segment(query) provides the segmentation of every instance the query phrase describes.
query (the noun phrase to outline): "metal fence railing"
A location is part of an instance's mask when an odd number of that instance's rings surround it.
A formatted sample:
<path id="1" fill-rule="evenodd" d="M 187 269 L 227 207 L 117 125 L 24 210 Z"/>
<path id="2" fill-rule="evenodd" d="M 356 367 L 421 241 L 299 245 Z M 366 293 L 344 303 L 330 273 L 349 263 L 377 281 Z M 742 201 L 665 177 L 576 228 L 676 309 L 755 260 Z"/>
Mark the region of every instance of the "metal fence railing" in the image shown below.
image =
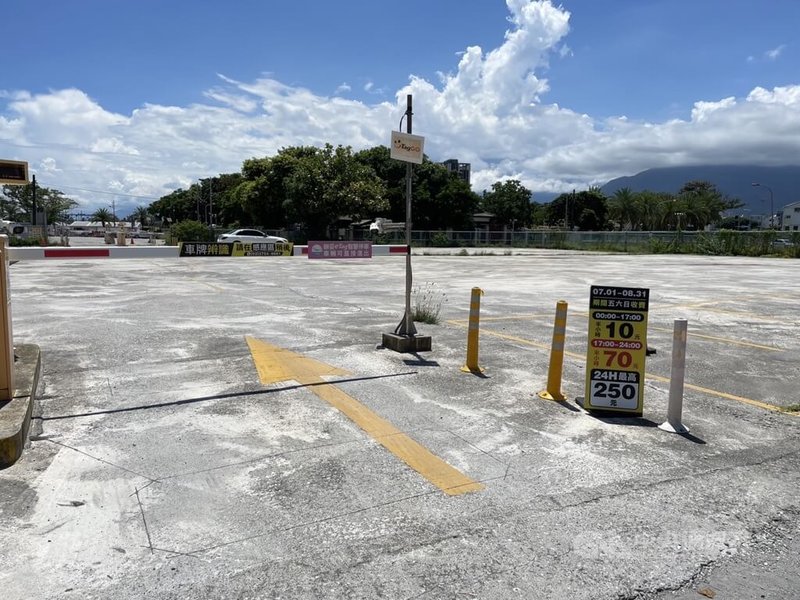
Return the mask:
<path id="1" fill-rule="evenodd" d="M 478 229 L 470 231 L 434 231 L 418 230 L 412 231 L 412 245 L 419 247 L 479 247 L 484 246 L 600 250 L 627 252 L 721 254 L 748 255 L 780 254 L 800 257 L 800 233 L 763 230 L 743 231 L 720 230 L 712 231 L 573 231 L 556 230 L 491 231 Z M 365 231 L 353 230 L 353 240 L 371 239 L 377 243 L 405 243 L 405 231 L 388 232 L 375 236 Z"/>

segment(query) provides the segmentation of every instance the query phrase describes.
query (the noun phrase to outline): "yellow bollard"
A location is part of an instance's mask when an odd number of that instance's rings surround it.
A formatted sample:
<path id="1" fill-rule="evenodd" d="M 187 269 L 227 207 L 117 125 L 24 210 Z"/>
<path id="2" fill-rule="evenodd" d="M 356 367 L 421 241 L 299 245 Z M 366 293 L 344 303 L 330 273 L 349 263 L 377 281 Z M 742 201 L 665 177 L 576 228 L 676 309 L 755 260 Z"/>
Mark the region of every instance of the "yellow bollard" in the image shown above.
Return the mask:
<path id="1" fill-rule="evenodd" d="M 538 397 L 545 399 L 560 401 L 567 400 L 561 391 L 561 385 L 564 353 L 567 312 L 568 304 L 564 301 L 558 301 L 557 304 L 550 359 L 547 384 L 547 389 L 538 393 Z"/>
<path id="2" fill-rule="evenodd" d="M 483 292 L 479 287 L 472 288 L 470 306 L 467 345 L 467 355 L 466 364 L 460 370 L 464 372 L 475 373 L 482 373 L 483 369 L 478 364 L 478 351 L 480 308 L 480 298 Z"/>

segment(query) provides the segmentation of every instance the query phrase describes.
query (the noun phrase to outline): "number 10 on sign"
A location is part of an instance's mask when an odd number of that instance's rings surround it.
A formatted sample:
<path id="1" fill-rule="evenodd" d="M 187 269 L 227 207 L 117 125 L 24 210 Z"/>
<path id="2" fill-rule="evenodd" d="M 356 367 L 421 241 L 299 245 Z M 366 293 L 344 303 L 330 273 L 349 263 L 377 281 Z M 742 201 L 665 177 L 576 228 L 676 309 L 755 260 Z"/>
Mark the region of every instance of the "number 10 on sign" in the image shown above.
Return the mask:
<path id="1" fill-rule="evenodd" d="M 641 415 L 643 406 L 643 395 L 646 349 L 647 317 L 649 305 L 649 290 L 642 288 L 632 288 L 601 286 L 592 286 L 590 298 L 589 339 L 586 370 L 586 393 L 584 406 L 589 410 L 613 411 Z"/>

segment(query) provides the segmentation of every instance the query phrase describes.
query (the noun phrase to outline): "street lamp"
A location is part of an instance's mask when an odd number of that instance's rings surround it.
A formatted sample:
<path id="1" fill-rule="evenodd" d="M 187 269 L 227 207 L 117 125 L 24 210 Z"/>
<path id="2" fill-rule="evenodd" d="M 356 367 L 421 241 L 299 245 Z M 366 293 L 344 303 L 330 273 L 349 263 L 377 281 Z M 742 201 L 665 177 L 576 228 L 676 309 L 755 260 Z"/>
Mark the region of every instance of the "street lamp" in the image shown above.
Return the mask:
<path id="1" fill-rule="evenodd" d="M 774 214 L 773 197 L 773 193 L 772 189 L 768 186 L 754 181 L 751 185 L 754 187 L 762 187 L 766 188 L 769 192 L 770 198 L 770 229 L 774 229 Z"/>

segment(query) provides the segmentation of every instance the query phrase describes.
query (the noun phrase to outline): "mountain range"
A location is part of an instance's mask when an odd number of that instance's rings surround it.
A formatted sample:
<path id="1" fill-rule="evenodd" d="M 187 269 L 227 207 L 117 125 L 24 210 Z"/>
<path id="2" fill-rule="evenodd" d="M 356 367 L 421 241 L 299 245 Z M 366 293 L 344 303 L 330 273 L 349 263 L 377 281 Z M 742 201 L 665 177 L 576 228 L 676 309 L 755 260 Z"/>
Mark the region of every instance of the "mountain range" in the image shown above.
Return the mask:
<path id="1" fill-rule="evenodd" d="M 658 168 L 648 169 L 635 175 L 616 178 L 603 185 L 601 189 L 606 196 L 612 196 L 619 189 L 627 187 L 633 191 L 649 190 L 659 192 L 677 193 L 684 184 L 690 181 L 702 180 L 712 182 L 722 194 L 731 198 L 740 200 L 744 205 L 737 213 L 755 217 L 760 216 L 767 218 L 770 212 L 770 199 L 776 214 L 787 204 L 800 201 L 800 166 L 781 166 L 769 167 L 750 165 L 707 165 Z M 534 201 L 540 203 L 549 203 L 560 194 L 549 192 L 534 192 Z M 760 186 L 752 186 L 757 182 Z"/>
<path id="2" fill-rule="evenodd" d="M 633 191 L 652 190 L 650 191 L 677 193 L 686 182 L 697 180 L 703 180 L 714 184 L 719 191 L 730 198 L 739 200 L 744 204 L 741 213 L 749 212 L 749 216 L 769 215 L 771 201 L 774 212 L 778 213 L 787 204 L 800 201 L 800 166 L 783 166 L 769 167 L 749 165 L 714 165 L 712 166 L 691 166 L 648 169 L 635 175 L 613 179 L 601 187 L 603 193 L 610 197 L 619 189 L 627 187 Z M 759 186 L 752 185 L 759 182 Z"/>

